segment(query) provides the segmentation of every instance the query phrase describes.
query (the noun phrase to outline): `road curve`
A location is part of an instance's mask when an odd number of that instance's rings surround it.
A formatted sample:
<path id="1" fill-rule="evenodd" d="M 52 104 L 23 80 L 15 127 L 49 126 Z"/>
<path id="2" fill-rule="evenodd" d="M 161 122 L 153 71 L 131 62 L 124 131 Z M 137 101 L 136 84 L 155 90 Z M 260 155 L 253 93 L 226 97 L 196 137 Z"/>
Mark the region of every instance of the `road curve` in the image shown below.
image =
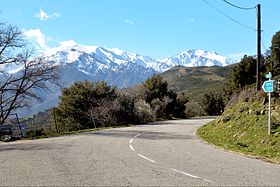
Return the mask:
<path id="1" fill-rule="evenodd" d="M 280 165 L 270 163 L 255 159 L 249 158 L 220 150 L 205 144 L 198 139 L 195 135 L 196 129 L 210 120 L 206 119 L 182 120 L 160 122 L 144 125 L 93 132 L 53 138 L 30 141 L 22 141 L 7 143 L 0 143 L 0 186 L 209 186 L 233 186 L 237 185 L 248 186 L 266 186 L 270 185 L 277 186 L 280 184 Z"/>

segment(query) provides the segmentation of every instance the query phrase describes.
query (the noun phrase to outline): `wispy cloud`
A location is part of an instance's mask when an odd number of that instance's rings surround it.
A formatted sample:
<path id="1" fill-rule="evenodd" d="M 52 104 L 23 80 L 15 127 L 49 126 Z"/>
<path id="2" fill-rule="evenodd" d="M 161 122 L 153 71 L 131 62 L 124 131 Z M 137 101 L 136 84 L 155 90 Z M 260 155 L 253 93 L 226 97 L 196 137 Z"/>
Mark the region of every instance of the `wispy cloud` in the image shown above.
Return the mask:
<path id="1" fill-rule="evenodd" d="M 49 48 L 47 44 L 46 38 L 44 34 L 42 33 L 40 29 L 29 29 L 31 30 L 24 31 L 24 34 L 29 38 L 36 41 L 39 47 L 43 50 L 45 50 Z"/>
<path id="2" fill-rule="evenodd" d="M 134 23 L 132 20 L 126 19 L 123 21 L 128 24 L 133 25 Z"/>
<path id="3" fill-rule="evenodd" d="M 39 13 L 37 13 L 34 15 L 35 17 L 40 19 L 42 21 L 46 21 L 44 20 L 55 18 L 60 17 L 60 14 L 56 12 L 51 14 L 46 13 L 43 9 L 40 8 L 40 9 Z"/>
<path id="4" fill-rule="evenodd" d="M 190 18 L 189 20 L 188 18 L 188 22 L 195 22 L 195 19 L 194 18 Z"/>
<path id="5" fill-rule="evenodd" d="M 239 52 L 241 53 L 235 53 L 227 55 L 225 56 L 227 57 L 238 62 L 239 61 L 241 60 L 246 53 L 245 53 Z"/>

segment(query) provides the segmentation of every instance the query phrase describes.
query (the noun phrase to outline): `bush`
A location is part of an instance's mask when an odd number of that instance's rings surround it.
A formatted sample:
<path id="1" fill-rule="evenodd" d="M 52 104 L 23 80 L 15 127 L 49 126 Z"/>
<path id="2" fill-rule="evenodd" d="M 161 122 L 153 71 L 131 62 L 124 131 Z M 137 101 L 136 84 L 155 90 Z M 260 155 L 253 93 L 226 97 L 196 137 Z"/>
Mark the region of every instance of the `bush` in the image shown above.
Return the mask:
<path id="1" fill-rule="evenodd" d="M 189 101 L 191 102 L 187 102 L 185 105 L 185 112 L 184 110 L 186 118 L 189 118 L 197 116 L 201 116 L 205 115 L 204 109 L 197 103 L 199 102 Z"/>
<path id="2" fill-rule="evenodd" d="M 102 82 L 92 83 L 87 81 L 74 83 L 70 88 L 64 89 L 60 98 L 60 102 L 58 106 L 51 111 L 55 122 L 54 128 L 57 133 L 96 127 L 104 127 L 131 124 L 137 124 L 159 119 L 170 119 L 173 117 L 180 117 L 184 116 L 185 103 L 183 99 L 178 99 L 176 93 L 167 89 L 167 83 L 163 81 L 159 75 L 147 80 L 143 86 L 138 86 L 133 89 L 127 89 L 120 91 L 113 87 L 108 86 L 106 82 Z"/>
<path id="3" fill-rule="evenodd" d="M 100 106 L 94 107 L 89 110 L 88 117 L 94 120 L 97 126 L 123 125 L 133 123 L 138 123 L 138 118 L 135 111 L 135 107 L 134 98 L 128 94 L 124 92 L 122 93 L 118 93 L 116 99 L 112 100 L 105 99 L 100 102 Z"/>
<path id="4" fill-rule="evenodd" d="M 46 136 L 47 134 L 43 128 L 38 128 L 36 129 L 32 129 L 27 131 L 27 133 L 26 133 L 28 138 L 32 139 L 43 136 Z"/>
<path id="5" fill-rule="evenodd" d="M 135 102 L 135 115 L 137 116 L 139 123 L 143 123 L 151 121 L 153 121 L 152 110 L 151 106 L 143 100 L 139 100 Z"/>

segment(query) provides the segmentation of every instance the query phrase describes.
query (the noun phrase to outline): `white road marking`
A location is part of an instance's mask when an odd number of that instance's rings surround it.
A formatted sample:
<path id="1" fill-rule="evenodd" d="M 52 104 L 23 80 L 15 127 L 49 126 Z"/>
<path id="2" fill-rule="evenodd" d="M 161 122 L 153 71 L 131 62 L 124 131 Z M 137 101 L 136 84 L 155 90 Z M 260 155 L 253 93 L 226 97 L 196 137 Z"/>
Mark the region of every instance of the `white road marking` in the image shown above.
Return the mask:
<path id="1" fill-rule="evenodd" d="M 207 182 L 214 183 L 214 182 L 206 179 L 202 179 L 202 180 Z"/>
<path id="2" fill-rule="evenodd" d="M 199 179 L 199 177 L 193 175 L 179 170 L 172 168 L 170 168 L 174 171 L 190 177 L 194 178 Z"/>
<path id="3" fill-rule="evenodd" d="M 213 183 L 215 182 L 205 179 L 199 177 L 185 172 L 172 168 L 169 168 L 172 170 L 176 172 L 187 176 L 193 178 L 202 180 L 206 182 Z M 138 134 L 134 136 L 134 138 L 130 139 L 129 144 L 130 149 L 133 151 L 135 151 L 135 150 L 132 145 L 133 142 L 135 138 L 136 138 L 140 136 L 141 135 L 143 134 Z M 138 153 L 138 157 L 139 156 L 153 163 L 155 163 L 155 161 L 143 155 Z M 195 130 L 192 134 L 195 136 L 196 135 L 196 131 Z"/>
<path id="4" fill-rule="evenodd" d="M 132 151 L 136 151 L 135 150 L 132 145 L 129 145 L 129 146 Z"/>
<path id="5" fill-rule="evenodd" d="M 196 176 L 182 171 L 172 168 L 170 169 L 174 171 L 182 174 L 196 179 L 200 179 L 206 182 L 214 183 L 215 182 L 205 179 L 201 178 Z"/>
<path id="6" fill-rule="evenodd" d="M 144 156 L 145 155 L 138 154 L 139 156 L 153 163 L 155 163 L 155 161 Z"/>

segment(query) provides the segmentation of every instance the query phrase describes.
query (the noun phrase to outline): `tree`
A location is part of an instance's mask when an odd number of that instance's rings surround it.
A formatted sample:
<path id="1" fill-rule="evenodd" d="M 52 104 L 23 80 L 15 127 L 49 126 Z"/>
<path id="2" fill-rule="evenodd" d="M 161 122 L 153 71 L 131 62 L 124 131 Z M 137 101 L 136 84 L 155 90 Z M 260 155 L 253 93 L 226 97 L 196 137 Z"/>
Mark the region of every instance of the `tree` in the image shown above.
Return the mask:
<path id="1" fill-rule="evenodd" d="M 277 32 L 276 32 L 272 38 L 271 51 L 271 60 L 273 65 L 273 69 L 274 75 L 279 75 L 280 73 L 280 31 L 279 31 Z"/>
<path id="2" fill-rule="evenodd" d="M 168 85 L 166 81 L 163 81 L 162 77 L 160 75 L 156 75 L 151 78 L 146 80 L 144 84 L 145 94 L 145 99 L 147 103 L 151 104 L 151 102 L 155 99 L 163 99 L 165 95 L 166 97 L 168 94 Z"/>
<path id="3" fill-rule="evenodd" d="M 101 126 L 108 122 L 108 120 L 111 116 L 110 110 L 109 108 L 113 106 L 113 102 L 117 97 L 116 90 L 114 87 L 108 86 L 106 82 L 101 81 L 96 83 L 94 83 L 87 81 L 77 82 L 70 87 L 63 90 L 58 107 L 53 109 L 53 114 L 57 124 L 59 131 L 69 131 L 90 128 L 94 127 L 95 122 L 97 126 Z"/>
<path id="4" fill-rule="evenodd" d="M 212 92 L 210 92 L 205 94 L 202 100 L 202 105 L 205 111 L 208 115 L 220 115 L 223 111 L 225 106 L 223 100 L 222 96 L 219 94 L 215 94 Z"/>
<path id="5" fill-rule="evenodd" d="M 173 91 L 168 89 L 168 83 L 162 79 L 161 75 L 156 75 L 151 78 L 146 80 L 144 84 L 144 97 L 146 102 L 150 105 L 153 110 L 152 114 L 154 119 L 161 118 L 183 117 L 184 117 L 184 112 L 185 108 L 184 103 L 181 102 L 180 99 L 177 99 L 177 94 Z"/>
<path id="6" fill-rule="evenodd" d="M 256 59 L 250 56 L 245 55 L 241 60 L 239 64 L 234 67 L 232 75 L 230 79 L 232 86 L 233 84 L 234 89 L 244 88 L 246 85 L 250 85 L 255 83 L 256 81 Z"/>
<path id="7" fill-rule="evenodd" d="M 55 83 L 58 78 L 58 74 L 57 72 L 58 66 L 52 65 L 47 64 L 47 60 L 42 57 L 34 57 L 34 50 L 29 50 L 29 48 L 23 34 L 17 27 L 1 23 L 0 22 L 0 125 L 4 124 L 5 122 L 12 112 L 24 107 L 28 107 L 32 100 L 37 100 L 38 102 L 41 98 L 36 93 L 36 91 L 41 90 L 47 91 L 47 82 Z M 7 70 L 10 68 L 16 68 L 19 70 L 13 72 Z"/>

